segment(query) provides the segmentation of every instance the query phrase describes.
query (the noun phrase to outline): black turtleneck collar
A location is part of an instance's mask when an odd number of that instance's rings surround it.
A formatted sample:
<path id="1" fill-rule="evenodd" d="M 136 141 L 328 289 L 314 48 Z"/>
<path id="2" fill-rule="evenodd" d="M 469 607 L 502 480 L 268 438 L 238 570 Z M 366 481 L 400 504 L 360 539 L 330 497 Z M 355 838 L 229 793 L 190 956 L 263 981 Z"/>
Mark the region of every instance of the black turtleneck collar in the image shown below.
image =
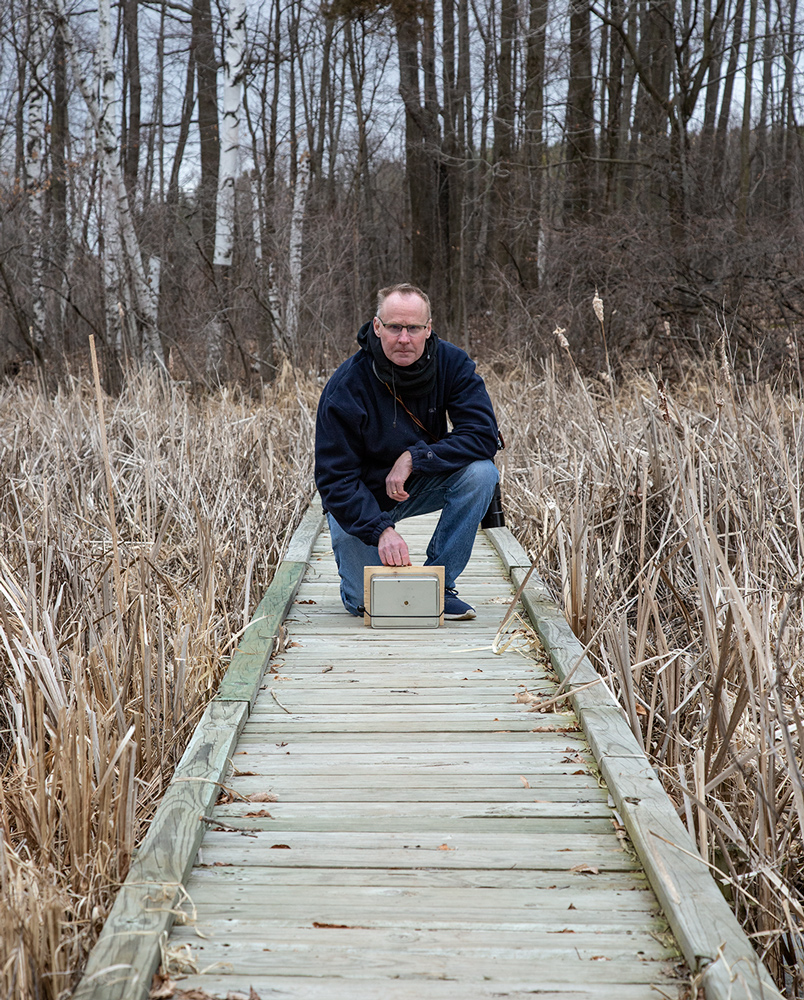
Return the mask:
<path id="1" fill-rule="evenodd" d="M 384 353 L 381 341 L 374 331 L 372 320 L 362 326 L 357 336 L 358 345 L 372 357 L 374 374 L 383 382 L 389 385 L 395 395 L 397 391 L 408 397 L 418 397 L 426 395 L 434 388 L 437 378 L 437 362 L 439 338 L 433 331 L 426 341 L 423 355 L 409 366 L 399 366 L 392 362 Z"/>

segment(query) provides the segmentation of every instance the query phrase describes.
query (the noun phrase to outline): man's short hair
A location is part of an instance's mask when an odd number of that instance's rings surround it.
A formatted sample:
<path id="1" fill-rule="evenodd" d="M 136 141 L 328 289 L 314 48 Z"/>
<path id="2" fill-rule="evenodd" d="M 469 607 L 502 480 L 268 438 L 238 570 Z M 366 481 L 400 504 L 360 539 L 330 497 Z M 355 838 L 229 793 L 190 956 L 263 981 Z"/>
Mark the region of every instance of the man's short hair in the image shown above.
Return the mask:
<path id="1" fill-rule="evenodd" d="M 376 312 L 378 316 L 384 302 L 388 296 L 394 293 L 399 293 L 403 295 L 415 295 L 422 299 L 426 305 L 428 310 L 428 314 L 431 315 L 431 304 L 428 295 L 418 287 L 410 283 L 405 282 L 395 284 L 379 290 L 377 294 L 377 305 Z"/>

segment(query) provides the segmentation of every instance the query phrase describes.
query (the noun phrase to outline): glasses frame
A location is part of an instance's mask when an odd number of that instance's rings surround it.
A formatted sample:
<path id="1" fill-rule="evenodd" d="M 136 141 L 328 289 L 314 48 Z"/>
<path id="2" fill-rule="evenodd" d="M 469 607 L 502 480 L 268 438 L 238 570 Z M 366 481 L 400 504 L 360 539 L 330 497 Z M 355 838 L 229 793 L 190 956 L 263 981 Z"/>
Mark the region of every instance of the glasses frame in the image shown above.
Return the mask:
<path id="1" fill-rule="evenodd" d="M 383 328 L 387 330 L 391 336 L 398 337 L 405 331 L 411 336 L 416 336 L 426 331 L 431 324 L 431 319 L 430 317 L 424 325 L 418 324 L 409 325 L 399 324 L 386 324 L 378 315 L 376 318 Z M 399 327 L 399 332 L 394 332 L 392 327 Z"/>

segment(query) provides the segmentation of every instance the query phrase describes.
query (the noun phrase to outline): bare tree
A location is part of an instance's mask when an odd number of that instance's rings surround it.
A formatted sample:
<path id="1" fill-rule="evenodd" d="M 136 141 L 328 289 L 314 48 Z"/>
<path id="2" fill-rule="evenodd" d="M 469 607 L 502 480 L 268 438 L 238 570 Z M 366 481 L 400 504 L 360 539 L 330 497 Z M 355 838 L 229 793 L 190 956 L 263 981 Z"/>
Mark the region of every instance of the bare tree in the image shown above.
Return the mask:
<path id="1" fill-rule="evenodd" d="M 235 192 L 240 160 L 240 128 L 246 56 L 245 39 L 246 11 L 245 0 L 230 0 L 224 48 L 224 78 L 222 128 L 215 231 L 215 245 L 214 260 L 215 276 L 221 308 L 207 326 L 206 377 L 219 382 L 224 370 L 224 324 L 229 323 L 228 311 L 231 306 L 230 282 L 235 240 Z"/>

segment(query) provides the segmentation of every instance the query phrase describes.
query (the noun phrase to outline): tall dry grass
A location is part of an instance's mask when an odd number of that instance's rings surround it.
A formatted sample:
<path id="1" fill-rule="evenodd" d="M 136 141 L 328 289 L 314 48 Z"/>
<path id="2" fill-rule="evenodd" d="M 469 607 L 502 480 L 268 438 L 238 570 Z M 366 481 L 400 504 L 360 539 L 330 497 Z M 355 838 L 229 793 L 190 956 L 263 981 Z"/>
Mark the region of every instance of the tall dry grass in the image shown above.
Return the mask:
<path id="1" fill-rule="evenodd" d="M 802 774 L 804 661 L 804 401 L 800 393 L 759 384 L 737 384 L 725 364 L 670 388 L 644 377 L 580 379 L 565 342 L 559 361 L 539 368 L 520 362 L 497 367 L 487 379 L 509 444 L 503 458 L 507 519 L 535 553 L 548 540 L 539 568 L 617 700 L 742 922 L 788 997 L 804 996 L 804 781 Z"/>
<path id="2" fill-rule="evenodd" d="M 202 398 L 146 378 L 132 381 L 118 400 L 104 399 L 103 425 L 93 383 L 79 381 L 50 401 L 33 390 L 10 386 L 0 392 L 0 663 L 3 773 L 0 820 L 0 995 L 55 998 L 67 996 L 141 833 L 254 605 L 269 581 L 285 540 L 309 494 L 316 381 L 286 370 L 258 402 L 229 393 Z M 566 350 L 557 364 L 540 367 L 516 357 L 493 364 L 486 375 L 509 446 L 502 455 L 507 520 L 534 551 L 548 541 L 539 567 L 661 775 L 691 833 L 788 997 L 802 997 L 802 685 L 804 527 L 802 481 L 804 403 L 800 395 L 759 385 L 736 385 L 723 369 L 665 389 L 648 378 L 581 380 Z"/>
<path id="3" fill-rule="evenodd" d="M 286 370 L 258 401 L 232 393 L 196 398 L 180 387 L 144 376 L 131 379 L 119 399 L 102 399 L 91 381 L 77 381 L 50 400 L 34 389 L 8 385 L 0 391 L 0 761 L 0 995 L 22 999 L 67 997 L 129 864 L 132 853 L 245 624 L 272 575 L 285 542 L 311 493 L 311 446 L 316 386 Z"/>

